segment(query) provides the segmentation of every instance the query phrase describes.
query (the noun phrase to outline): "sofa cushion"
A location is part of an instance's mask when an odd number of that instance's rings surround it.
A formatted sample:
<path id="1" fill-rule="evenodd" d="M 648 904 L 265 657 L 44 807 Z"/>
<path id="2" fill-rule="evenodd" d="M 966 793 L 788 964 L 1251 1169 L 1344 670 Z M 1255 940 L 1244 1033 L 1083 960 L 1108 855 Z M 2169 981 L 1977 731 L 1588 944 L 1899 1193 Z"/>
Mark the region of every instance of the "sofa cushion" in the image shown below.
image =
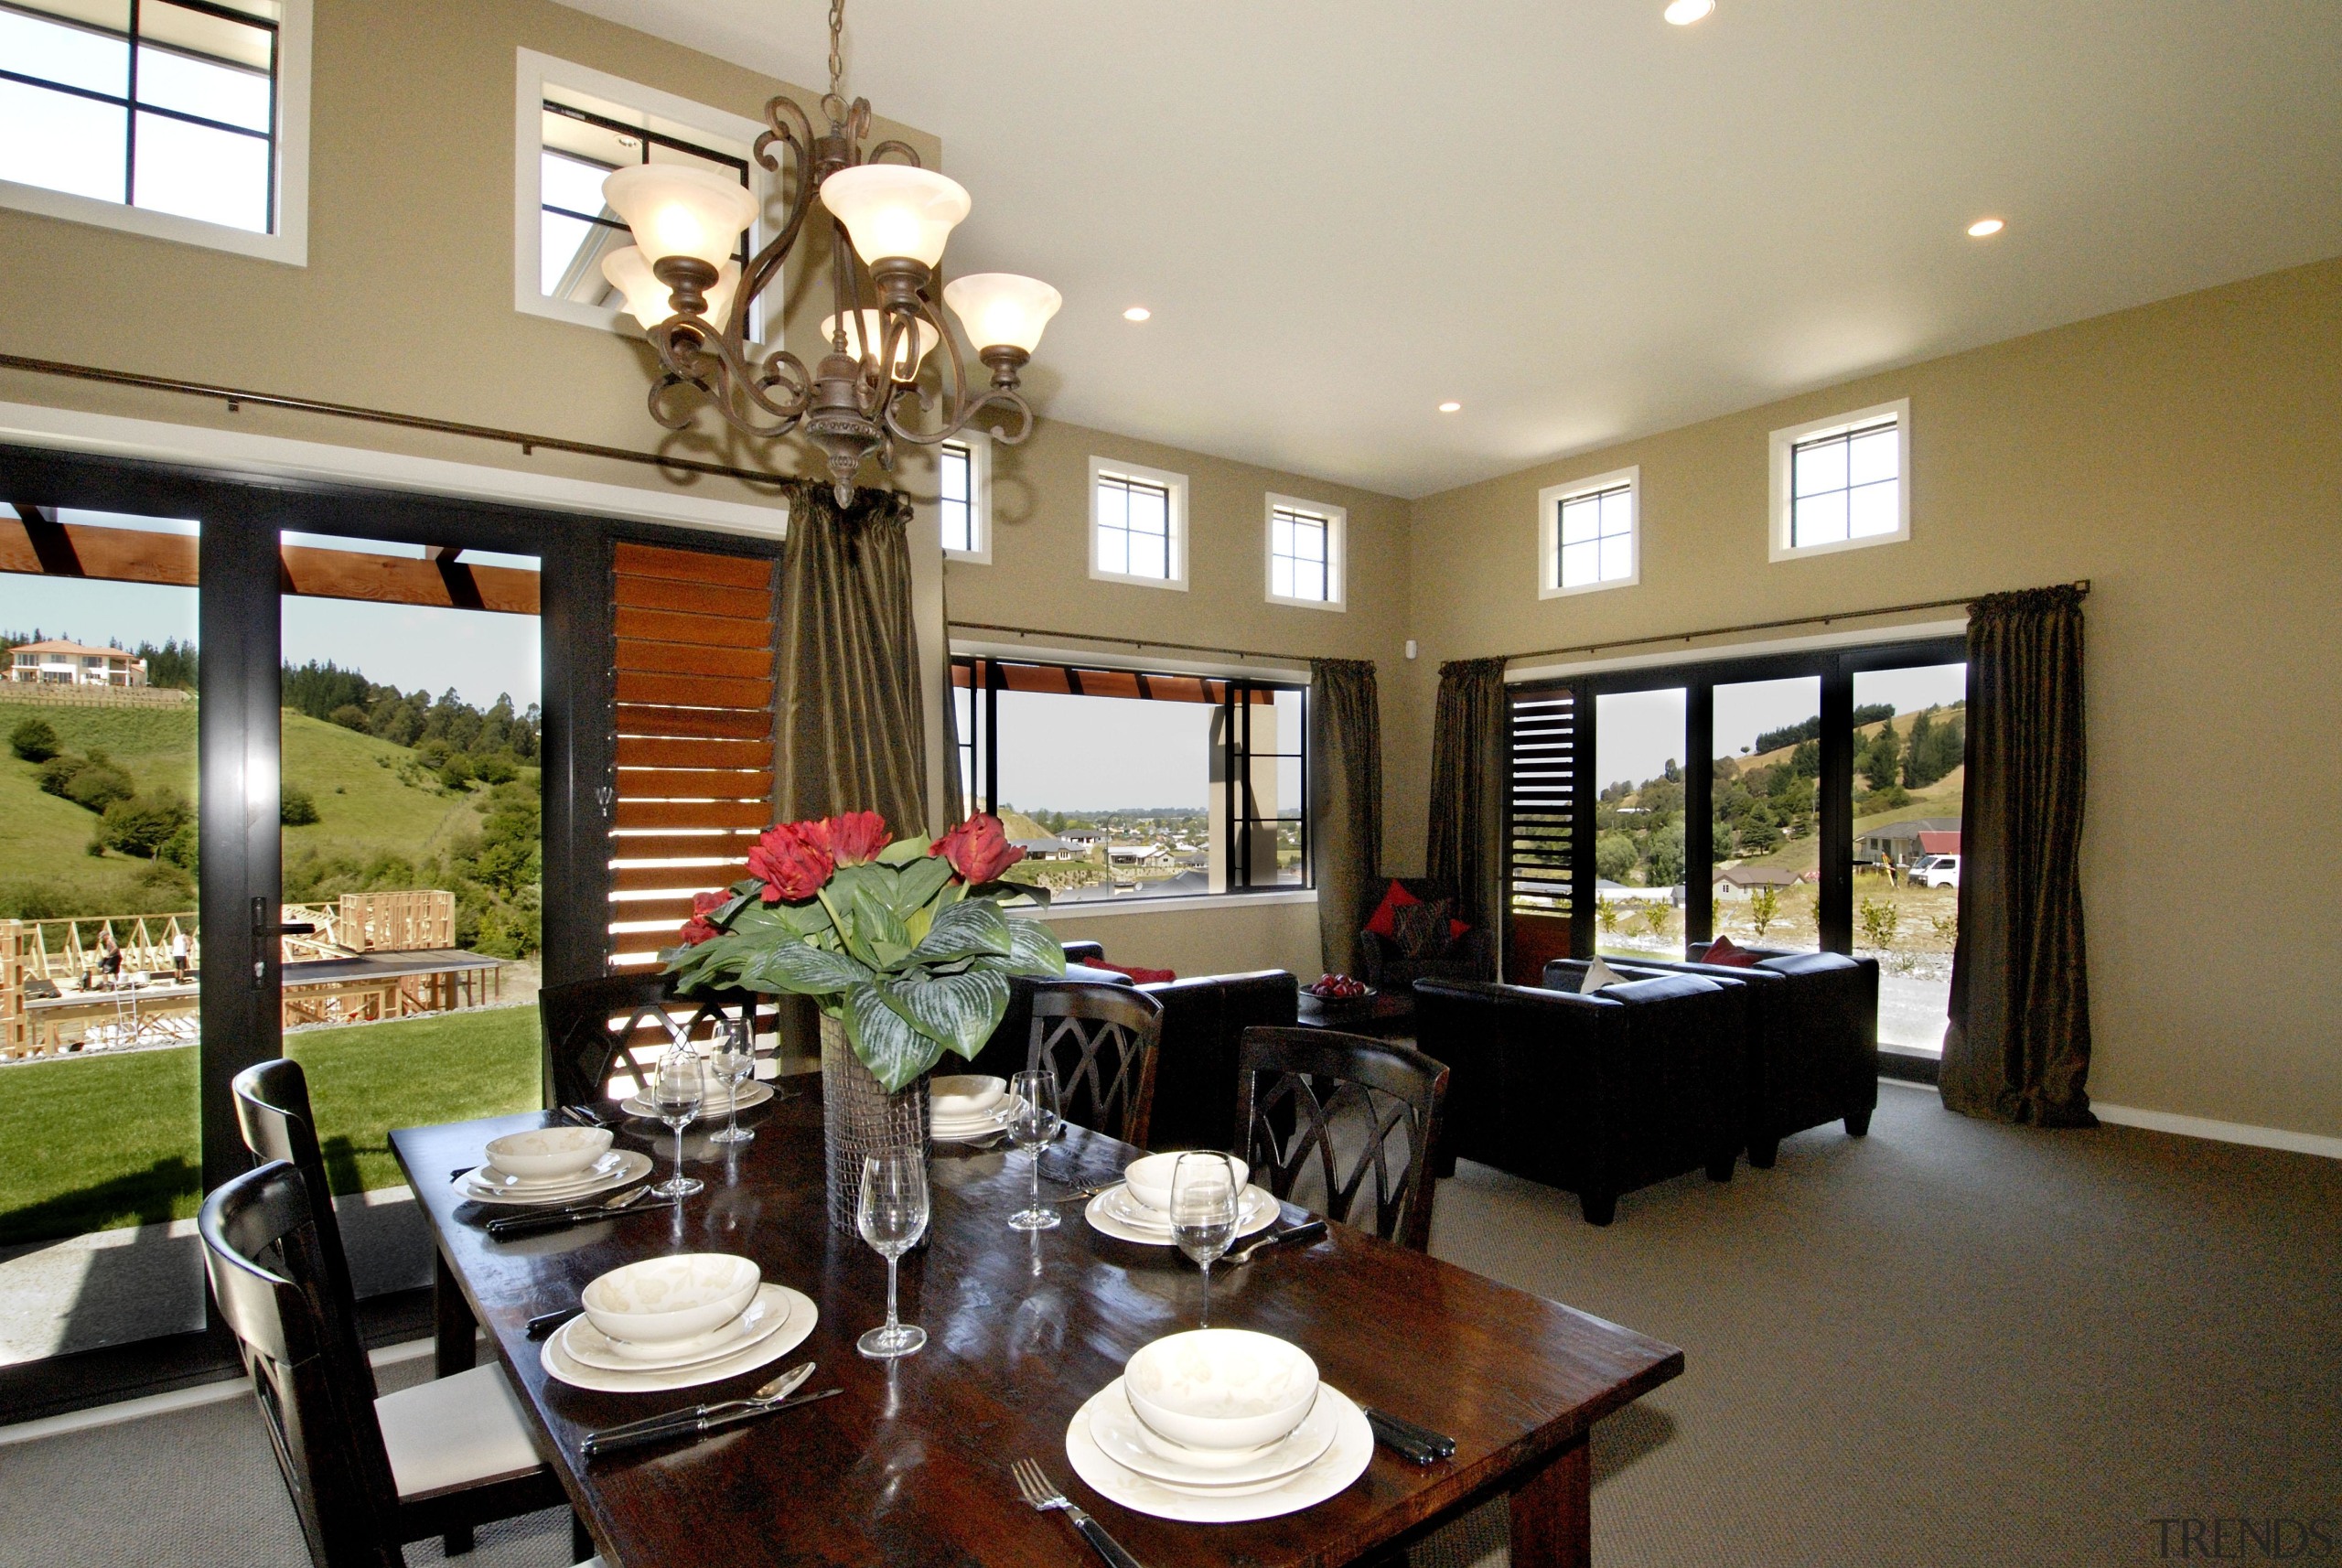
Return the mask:
<path id="1" fill-rule="evenodd" d="M 1394 879 L 1389 885 L 1383 898 L 1365 925 L 1364 929 L 1384 938 L 1396 939 L 1395 915 L 1399 908 L 1415 905 L 1422 902 Z"/>
<path id="2" fill-rule="evenodd" d="M 1397 908 L 1392 914 L 1396 940 L 1402 956 L 1410 959 L 1432 959 L 1443 956 L 1451 940 L 1449 906 L 1445 898 L 1426 902 L 1419 901 Z"/>
<path id="3" fill-rule="evenodd" d="M 1606 997 L 1629 1005 L 1645 1004 L 1673 1000 L 1724 989 L 1723 983 L 1703 977 L 1690 975 L 1667 975 L 1615 983 L 1603 992 Z"/>
<path id="4" fill-rule="evenodd" d="M 1600 957 L 1596 956 L 1585 964 L 1583 977 L 1575 989 L 1580 994 L 1591 994 L 1601 991 L 1606 987 L 1622 983 L 1624 979 Z"/>
<path id="5" fill-rule="evenodd" d="M 1796 975 L 1850 971 L 1859 967 L 1856 961 L 1845 955 L 1829 952 L 1812 952 L 1783 955 L 1761 960 L 1755 964 L 1756 968 L 1785 975 Z"/>
<path id="6" fill-rule="evenodd" d="M 1100 959 L 1089 961 L 1089 966 L 1107 970 L 1124 976 L 1133 983 L 1141 985 L 1161 983 L 1176 981 L 1178 977 L 1175 970 L 1128 966 Z"/>
<path id="7" fill-rule="evenodd" d="M 1709 946 L 1700 961 L 1709 964 L 1728 967 L 1754 967 L 1759 962 L 1760 955 L 1754 951 L 1741 948 L 1733 943 L 1728 937 L 1718 936 Z"/>

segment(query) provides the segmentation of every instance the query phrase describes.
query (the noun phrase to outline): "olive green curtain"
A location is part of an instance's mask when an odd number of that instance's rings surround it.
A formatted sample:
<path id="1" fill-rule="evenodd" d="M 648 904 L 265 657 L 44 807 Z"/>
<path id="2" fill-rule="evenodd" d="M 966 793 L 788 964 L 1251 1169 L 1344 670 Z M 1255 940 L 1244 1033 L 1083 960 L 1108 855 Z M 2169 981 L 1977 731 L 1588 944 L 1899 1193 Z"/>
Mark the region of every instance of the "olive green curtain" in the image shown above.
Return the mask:
<path id="1" fill-rule="evenodd" d="M 781 565 L 775 815 L 783 822 L 850 811 L 876 811 L 899 836 L 922 832 L 927 818 L 924 735 L 909 552 L 905 530 L 911 503 L 895 492 L 863 489 L 842 509 L 827 484 L 795 486 Z"/>
<path id="2" fill-rule="evenodd" d="M 1505 760 L 1504 658 L 1445 662 L 1441 668 L 1434 718 L 1427 858 L 1429 877 L 1455 890 L 1456 916 L 1476 927 L 1491 928 L 1500 908 Z"/>
<path id="3" fill-rule="evenodd" d="M 1330 972 L 1357 973 L 1356 940 L 1370 911 L 1366 900 L 1380 868 L 1382 779 L 1377 668 L 1372 660 L 1313 659 L 1306 749 L 1309 777 L 1309 820 L 1324 969 Z"/>
<path id="4" fill-rule="evenodd" d="M 2085 1087 L 2091 1049 L 2083 909 L 2079 873 L 2086 780 L 2081 588 L 2062 586 L 1986 596 L 1971 607 L 1967 641 L 1966 751 L 1956 948 L 1940 1079 L 1943 1103 L 1969 1114 L 2048 1126 L 2095 1126 Z"/>

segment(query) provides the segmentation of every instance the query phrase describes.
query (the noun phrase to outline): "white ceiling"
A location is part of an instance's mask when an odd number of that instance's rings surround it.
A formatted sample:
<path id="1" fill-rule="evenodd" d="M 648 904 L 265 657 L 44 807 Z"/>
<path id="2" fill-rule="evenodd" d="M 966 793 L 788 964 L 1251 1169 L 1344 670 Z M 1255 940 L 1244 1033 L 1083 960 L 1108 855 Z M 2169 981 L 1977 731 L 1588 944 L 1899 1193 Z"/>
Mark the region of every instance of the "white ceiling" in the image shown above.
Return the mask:
<path id="1" fill-rule="evenodd" d="M 1067 298 L 1027 380 L 1054 416 L 1411 497 L 1857 375 L 2342 252 L 2342 5 L 2326 0 L 1728 0 L 1689 28 L 1664 24 L 1660 0 L 1327 0 L 1172 5 L 1096 0 L 854 0 L 847 14 L 846 84 L 886 115 L 935 133 L 976 206 L 952 242 L 950 269 L 1022 271 L 1057 284 Z M 825 8 L 815 0 L 568 0 L 579 8 L 803 84 L 825 81 Z M 1962 234 L 1982 214 L 2010 225 L 1989 242 Z"/>

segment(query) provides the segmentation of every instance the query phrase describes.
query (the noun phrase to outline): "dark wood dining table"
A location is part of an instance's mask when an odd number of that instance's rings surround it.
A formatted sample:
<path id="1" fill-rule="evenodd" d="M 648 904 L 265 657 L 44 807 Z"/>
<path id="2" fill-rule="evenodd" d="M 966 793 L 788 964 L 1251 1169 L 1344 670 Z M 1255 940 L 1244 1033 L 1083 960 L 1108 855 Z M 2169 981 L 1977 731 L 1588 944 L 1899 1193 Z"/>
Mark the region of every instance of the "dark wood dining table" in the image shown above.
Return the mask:
<path id="1" fill-rule="evenodd" d="M 707 1188 L 675 1209 L 500 1243 L 480 1229 L 489 1213 L 454 1193 L 450 1173 L 479 1160 L 487 1138 L 549 1122 L 538 1112 L 393 1132 L 392 1140 L 434 1232 L 440 1263 L 442 1374 L 472 1364 L 475 1318 L 510 1372 L 544 1453 L 612 1568 L 727 1568 L 736 1564 L 1069 1564 L 1095 1560 L 1064 1520 L 1020 1502 L 1008 1466 L 1028 1456 L 1149 1567 L 1375 1563 L 1447 1520 L 1508 1493 L 1515 1568 L 1589 1563 L 1589 1432 L 1595 1423 L 1682 1370 L 1680 1349 L 1340 1224 L 1319 1244 L 1275 1249 L 1212 1280 L 1211 1324 L 1275 1334 L 1309 1352 L 1327 1382 L 1356 1400 L 1452 1436 L 1454 1458 L 1420 1467 L 1380 1445 L 1360 1478 L 1327 1502 L 1280 1518 L 1238 1524 L 1182 1524 L 1108 1502 L 1074 1476 L 1064 1451 L 1069 1422 L 1143 1344 L 1197 1325 L 1203 1296 L 1199 1272 L 1173 1250 L 1124 1243 L 1091 1229 L 1071 1198 L 1056 1230 L 1020 1234 L 1005 1221 L 1027 1198 L 1028 1156 L 937 1146 L 929 1241 L 902 1262 L 901 1316 L 929 1331 L 922 1352 L 886 1364 L 858 1356 L 854 1337 L 884 1318 L 885 1263 L 869 1247 L 827 1224 L 818 1080 L 799 1079 L 800 1093 L 742 1115 L 757 1138 L 727 1153 L 687 1131 L 685 1158 Z M 549 1378 L 524 1327 L 532 1316 L 575 1305 L 584 1284 L 628 1261 L 682 1250 L 739 1253 L 818 1304 L 820 1322 L 802 1347 L 760 1371 L 681 1393 L 590 1392 Z M 582 1460 L 578 1441 L 591 1430 L 700 1402 L 738 1397 L 790 1363 L 819 1360 L 809 1389 L 842 1386 L 843 1395 L 685 1444 Z M 1112 1176 L 1138 1150 L 1070 1126 L 1043 1155 L 1044 1192 Z M 672 1136 L 655 1123 L 628 1122 L 618 1143 L 672 1160 Z"/>

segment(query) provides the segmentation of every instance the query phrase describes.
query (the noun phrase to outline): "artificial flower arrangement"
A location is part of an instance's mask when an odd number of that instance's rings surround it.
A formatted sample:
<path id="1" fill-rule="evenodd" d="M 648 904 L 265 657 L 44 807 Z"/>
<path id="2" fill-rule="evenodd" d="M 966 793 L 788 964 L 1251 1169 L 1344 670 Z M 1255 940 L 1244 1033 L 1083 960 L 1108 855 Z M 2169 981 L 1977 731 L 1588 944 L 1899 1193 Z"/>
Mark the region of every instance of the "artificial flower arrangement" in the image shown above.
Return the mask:
<path id="1" fill-rule="evenodd" d="M 1046 908 L 1047 889 L 999 880 L 1024 854 L 1007 843 L 998 818 L 979 812 L 935 841 L 923 836 L 896 841 L 878 813 L 864 811 L 772 826 L 747 856 L 750 876 L 725 893 L 700 894 L 677 947 L 661 956 L 682 992 L 725 987 L 810 996 L 843 1027 L 850 1047 L 890 1095 L 907 1089 L 950 1051 L 972 1059 L 997 1026 L 1010 999 L 1009 976 L 1064 973 L 1063 949 L 1052 930 L 1036 919 L 1009 919 L 1003 909 L 1018 903 Z"/>

